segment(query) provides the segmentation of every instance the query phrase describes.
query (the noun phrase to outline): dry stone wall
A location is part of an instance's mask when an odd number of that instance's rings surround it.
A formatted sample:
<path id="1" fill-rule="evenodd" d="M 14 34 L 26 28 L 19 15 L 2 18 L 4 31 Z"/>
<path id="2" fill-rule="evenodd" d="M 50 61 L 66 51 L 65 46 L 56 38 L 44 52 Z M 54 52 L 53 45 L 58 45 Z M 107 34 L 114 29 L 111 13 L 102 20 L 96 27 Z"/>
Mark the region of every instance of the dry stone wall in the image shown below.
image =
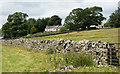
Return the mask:
<path id="1" fill-rule="evenodd" d="M 42 50 L 55 49 L 57 53 L 61 53 L 74 52 L 83 52 L 88 53 L 92 55 L 95 62 L 98 66 L 107 66 L 108 64 L 108 58 L 107 53 L 108 55 L 108 50 L 111 46 L 110 47 L 109 43 L 105 42 L 97 41 L 99 42 L 93 42 L 89 40 L 76 41 L 68 40 L 61 39 L 45 40 L 30 40 L 22 38 L 18 39 L 10 40 L 7 40 L 1 39 L 0 42 L 1 43 L 8 45 L 23 46 L 30 49 Z"/>

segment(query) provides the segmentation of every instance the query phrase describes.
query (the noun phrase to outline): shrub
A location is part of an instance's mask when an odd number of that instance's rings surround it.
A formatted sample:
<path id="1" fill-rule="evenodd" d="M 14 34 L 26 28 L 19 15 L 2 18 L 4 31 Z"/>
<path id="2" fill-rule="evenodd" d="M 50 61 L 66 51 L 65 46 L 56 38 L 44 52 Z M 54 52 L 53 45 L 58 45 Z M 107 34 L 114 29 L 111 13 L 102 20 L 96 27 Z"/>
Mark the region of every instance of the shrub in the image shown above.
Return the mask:
<path id="1" fill-rule="evenodd" d="M 54 49 L 50 49 L 49 51 L 50 52 L 48 53 L 53 55 L 49 55 L 49 59 L 51 63 L 52 62 L 55 67 L 55 68 L 65 65 L 67 66 L 72 65 L 76 68 L 76 67 L 83 66 L 94 66 L 94 62 L 92 56 L 88 54 L 80 53 L 73 53 L 59 54 L 54 54 L 52 53 L 56 53 L 52 50 Z"/>
<path id="2" fill-rule="evenodd" d="M 73 53 L 69 52 L 71 53 L 61 54 L 63 53 L 59 54 L 56 54 L 56 50 L 54 49 L 49 49 L 48 51 L 47 49 L 47 54 L 51 54 L 49 56 L 49 60 L 52 62 L 55 67 L 55 68 L 59 67 L 63 65 L 70 66 L 68 65 L 73 65 L 74 67 L 85 66 L 94 66 L 94 62 L 92 56 L 88 54 L 82 53 L 75 53 L 71 52 Z"/>
<path id="3" fill-rule="evenodd" d="M 64 32 L 68 30 L 67 29 L 66 27 L 61 27 L 60 30 L 60 32 Z"/>
<path id="4" fill-rule="evenodd" d="M 66 65 L 73 65 L 74 67 L 83 66 L 93 66 L 94 64 L 92 56 L 91 56 L 87 54 L 79 53 L 67 53 L 66 55 L 65 53 L 64 59 L 66 63 Z"/>
<path id="5" fill-rule="evenodd" d="M 33 26 L 30 31 L 31 35 L 32 34 L 36 32 L 36 28 Z"/>
<path id="6" fill-rule="evenodd" d="M 107 23 L 103 25 L 105 26 L 103 27 L 109 27 L 110 26 L 109 23 Z"/>
<path id="7" fill-rule="evenodd" d="M 51 54 L 56 53 L 56 50 L 52 48 L 48 49 L 46 52 L 48 53 L 46 54 Z"/>

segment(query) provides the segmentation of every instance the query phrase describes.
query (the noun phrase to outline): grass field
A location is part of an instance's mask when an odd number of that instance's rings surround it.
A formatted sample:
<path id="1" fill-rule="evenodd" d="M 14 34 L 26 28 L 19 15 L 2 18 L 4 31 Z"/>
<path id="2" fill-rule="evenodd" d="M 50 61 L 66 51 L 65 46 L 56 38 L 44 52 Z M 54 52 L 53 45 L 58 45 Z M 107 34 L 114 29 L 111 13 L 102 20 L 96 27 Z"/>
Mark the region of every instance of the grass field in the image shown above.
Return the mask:
<path id="1" fill-rule="evenodd" d="M 40 40 L 44 40 L 58 38 L 67 39 L 77 41 L 84 40 L 82 39 L 92 40 L 96 42 L 96 41 L 100 40 L 106 42 L 118 42 L 118 30 L 120 30 L 120 28 L 110 28 L 112 29 L 107 29 L 93 30 L 81 31 L 77 31 L 69 33 L 55 35 L 42 37 L 37 37 L 29 38 L 27 39 Z"/>
<path id="2" fill-rule="evenodd" d="M 52 54 L 46 55 L 46 52 L 42 52 L 41 50 L 41 52 L 34 50 L 30 50 L 23 47 L 10 46 L 2 45 L 2 72 L 43 72 L 54 71 L 55 69 L 55 67 L 52 61 L 51 63 L 48 59 L 48 57 L 53 55 L 55 54 Z M 84 66 L 82 67 L 75 68 L 71 71 L 74 72 L 118 72 L 118 69 L 115 67 L 93 67 L 95 66 L 87 67 Z"/>

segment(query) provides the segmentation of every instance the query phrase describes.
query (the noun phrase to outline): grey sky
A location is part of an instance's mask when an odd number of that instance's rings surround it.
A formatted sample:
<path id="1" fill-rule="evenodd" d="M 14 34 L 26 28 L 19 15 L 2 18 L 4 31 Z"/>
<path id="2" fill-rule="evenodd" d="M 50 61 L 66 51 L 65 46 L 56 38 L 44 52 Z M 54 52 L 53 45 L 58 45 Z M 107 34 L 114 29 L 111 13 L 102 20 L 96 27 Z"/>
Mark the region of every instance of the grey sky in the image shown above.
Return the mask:
<path id="1" fill-rule="evenodd" d="M 63 19 L 62 23 L 63 23 L 65 18 L 69 13 L 70 11 L 71 13 L 72 9 L 79 8 L 83 8 L 95 6 L 99 6 L 103 8 L 103 14 L 108 20 L 109 15 L 115 11 L 117 9 L 119 0 L 99 0 L 101 1 L 97 0 L 58 0 L 60 1 L 56 0 L 1 0 L 0 3 L 0 28 L 2 27 L 2 23 L 3 25 L 7 20 L 7 18 L 9 14 L 13 14 L 15 12 L 20 11 L 28 14 L 30 19 L 31 17 L 36 19 L 44 17 L 49 17 L 53 15 L 58 15 Z"/>

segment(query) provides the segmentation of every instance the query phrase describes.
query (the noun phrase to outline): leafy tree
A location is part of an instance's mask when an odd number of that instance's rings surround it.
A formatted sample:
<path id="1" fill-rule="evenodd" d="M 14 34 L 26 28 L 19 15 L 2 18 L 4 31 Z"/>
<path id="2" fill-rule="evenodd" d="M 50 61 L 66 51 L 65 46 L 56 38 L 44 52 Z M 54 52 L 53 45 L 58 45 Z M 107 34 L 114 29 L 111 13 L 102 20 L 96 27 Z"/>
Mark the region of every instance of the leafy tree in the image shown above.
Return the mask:
<path id="1" fill-rule="evenodd" d="M 20 36 L 24 36 L 28 34 L 29 30 L 28 27 L 29 29 L 29 25 L 27 23 L 23 23 L 22 25 L 21 23 L 21 28 L 19 32 L 17 33 L 19 33 L 18 38 Z"/>
<path id="2" fill-rule="evenodd" d="M 46 23 L 46 25 L 49 25 L 49 22 L 50 18 L 48 17 L 46 18 L 44 18 L 44 19 Z"/>
<path id="3" fill-rule="evenodd" d="M 40 17 L 37 21 L 35 26 L 37 30 L 37 32 L 41 32 L 45 31 L 46 25 L 48 25 L 49 18 L 44 18 L 40 19 Z"/>
<path id="4" fill-rule="evenodd" d="M 100 7 L 94 6 L 94 7 L 82 9 L 81 8 L 73 9 L 71 13 L 70 11 L 70 13 L 65 19 L 65 21 L 64 26 L 68 28 L 70 30 L 79 30 L 80 28 L 85 29 L 86 29 L 86 26 L 89 30 L 90 29 L 90 25 L 94 25 L 92 24 L 96 25 L 101 24 L 101 20 L 102 22 L 105 18 L 105 16 L 104 18 L 102 14 L 101 11 L 102 13 L 102 8 Z"/>
<path id="5" fill-rule="evenodd" d="M 84 28 L 88 27 L 86 28 L 89 29 L 90 29 L 90 25 L 96 25 L 101 24 L 102 21 L 105 20 L 105 16 L 104 18 L 101 12 L 103 11 L 101 7 L 94 6 L 94 7 L 89 8 L 85 8 L 83 11 L 84 17 L 83 15 L 82 22 L 83 22 L 82 27 L 84 24 Z"/>
<path id="6" fill-rule="evenodd" d="M 16 12 L 13 14 L 8 16 L 7 21 L 8 22 L 4 24 L 2 28 L 2 33 L 4 36 L 4 38 L 11 38 L 20 37 L 27 34 L 28 26 L 26 23 L 26 18 L 29 16 L 25 13 L 20 12 Z"/>
<path id="7" fill-rule="evenodd" d="M 36 30 L 35 26 L 33 26 L 30 31 L 31 35 L 32 34 L 36 32 Z"/>
<path id="8" fill-rule="evenodd" d="M 68 30 L 67 29 L 66 27 L 61 27 L 60 30 L 60 32 L 64 32 Z"/>
<path id="9" fill-rule="evenodd" d="M 119 10 L 115 10 L 115 12 L 110 15 L 107 23 L 110 27 L 117 27 L 115 28 L 120 27 L 120 23 L 119 19 L 120 20 L 119 18 L 120 14 L 119 16 L 118 11 L 120 11 L 120 8 L 117 9 Z"/>
<path id="10" fill-rule="evenodd" d="M 34 25 L 35 27 L 36 21 L 34 18 L 29 18 L 27 21 L 27 23 L 29 26 L 28 25 L 29 32 L 28 30 L 29 34 L 31 29 Z"/>
<path id="11" fill-rule="evenodd" d="M 69 29 L 70 30 L 75 30 L 79 29 L 82 22 L 80 21 L 82 17 L 80 16 L 82 15 L 78 15 L 84 10 L 80 8 L 76 8 L 78 9 L 73 9 L 71 13 L 70 11 L 70 13 L 65 19 L 64 23 L 65 27 Z"/>
<path id="12" fill-rule="evenodd" d="M 48 25 L 50 26 L 57 25 L 61 25 L 61 23 L 62 19 L 57 15 L 53 15 L 49 20 L 48 24 L 49 23 Z"/>
<path id="13" fill-rule="evenodd" d="M 5 38 L 12 38 L 12 35 L 10 26 L 8 22 L 6 22 L 2 27 L 2 34 L 4 37 Z"/>

